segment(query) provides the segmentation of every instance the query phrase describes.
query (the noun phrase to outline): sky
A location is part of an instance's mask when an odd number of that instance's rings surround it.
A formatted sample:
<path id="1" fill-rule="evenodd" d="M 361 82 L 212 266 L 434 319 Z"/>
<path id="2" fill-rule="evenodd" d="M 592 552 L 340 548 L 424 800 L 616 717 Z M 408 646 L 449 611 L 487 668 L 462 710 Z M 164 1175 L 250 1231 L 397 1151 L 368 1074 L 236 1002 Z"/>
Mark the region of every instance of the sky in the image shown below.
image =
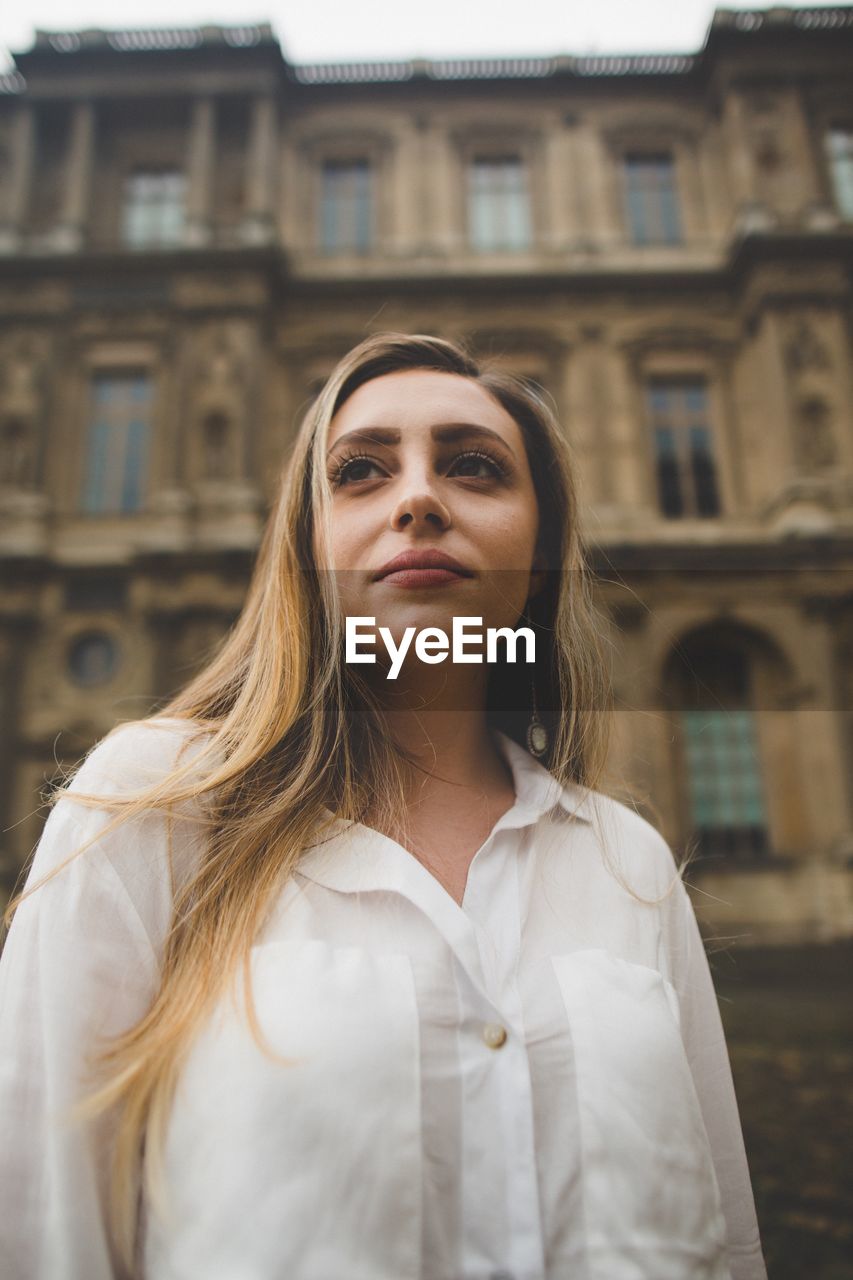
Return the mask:
<path id="1" fill-rule="evenodd" d="M 525 0 L 511 4 L 506 0 L 358 0 L 188 0 L 123 0 L 119 10 L 114 0 L 6 0 L 0 3 L 0 69 L 11 66 L 10 51 L 23 51 L 31 45 L 35 28 L 51 31 L 169 26 L 176 27 L 213 23 L 227 26 L 270 21 L 288 60 L 297 63 L 441 57 L 660 52 L 695 52 L 702 48 L 715 7 L 713 0 L 592 0 Z M 771 8 L 767 0 L 731 0 L 718 6 L 742 10 Z M 799 0 L 797 8 L 836 8 L 824 0 Z"/>

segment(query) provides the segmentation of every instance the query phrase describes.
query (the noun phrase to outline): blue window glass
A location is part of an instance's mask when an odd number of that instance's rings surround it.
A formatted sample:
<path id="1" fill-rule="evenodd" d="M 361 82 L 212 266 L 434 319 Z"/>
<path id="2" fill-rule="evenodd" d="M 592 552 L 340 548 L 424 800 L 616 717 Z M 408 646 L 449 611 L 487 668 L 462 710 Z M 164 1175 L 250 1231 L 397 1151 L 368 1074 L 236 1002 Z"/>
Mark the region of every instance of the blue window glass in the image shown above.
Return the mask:
<path id="1" fill-rule="evenodd" d="M 825 141 L 827 157 L 836 205 L 842 218 L 848 221 L 853 221 L 853 127 L 835 126 L 828 131 Z"/>
<path id="2" fill-rule="evenodd" d="M 129 422 L 127 430 L 127 444 L 125 464 L 123 471 L 123 484 L 121 500 L 121 511 L 135 511 L 141 506 L 141 485 L 145 460 L 145 454 L 147 442 L 148 424 L 143 418 L 135 418 Z"/>
<path id="3" fill-rule="evenodd" d="M 468 215 L 470 244 L 477 250 L 488 251 L 492 250 L 505 251 L 522 250 L 530 246 L 531 238 L 531 215 L 526 166 L 521 156 L 488 156 L 473 158 L 468 168 Z"/>
<path id="4" fill-rule="evenodd" d="M 625 196 L 629 230 L 633 242 L 639 245 L 650 244 L 672 244 L 680 242 L 682 238 L 677 191 L 675 183 L 675 169 L 672 157 L 667 154 L 629 154 L 624 159 Z"/>
<path id="5" fill-rule="evenodd" d="M 145 489 L 151 419 L 152 395 L 150 378 L 146 372 L 133 371 L 125 373 L 96 374 L 91 382 L 90 411 L 82 501 L 83 510 L 91 514 L 128 513 L 141 509 Z"/>
<path id="6" fill-rule="evenodd" d="M 689 786 L 692 827 L 701 851 L 737 857 L 760 855 L 767 850 L 767 824 L 759 762 L 754 713 L 749 709 L 687 709 L 680 713 Z"/>
<path id="7" fill-rule="evenodd" d="M 368 252 L 373 242 L 373 187 L 371 166 L 367 159 L 328 161 L 323 164 L 321 179 L 320 241 L 323 252 Z"/>
<path id="8" fill-rule="evenodd" d="M 706 385 L 698 379 L 656 379 L 646 384 L 646 409 L 654 444 L 656 474 L 660 511 L 670 519 L 684 516 L 713 517 L 720 513 L 720 505 Z"/>
<path id="9" fill-rule="evenodd" d="M 685 410 L 690 414 L 698 416 L 700 420 L 704 420 L 707 410 L 707 399 L 705 386 L 701 383 L 685 383 L 683 390 Z"/>
<path id="10" fill-rule="evenodd" d="M 665 416 L 669 409 L 670 401 L 670 394 L 667 386 L 656 383 L 650 383 L 647 389 L 648 406 L 653 415 L 658 415 Z"/>
<path id="11" fill-rule="evenodd" d="M 182 242 L 185 222 L 186 178 L 182 172 L 170 170 L 156 171 L 134 172 L 125 178 L 122 223 L 122 240 L 130 248 L 140 248 L 176 245 Z"/>
<path id="12" fill-rule="evenodd" d="M 85 479 L 85 488 L 83 506 L 86 511 L 97 511 L 101 509 L 102 497 L 106 489 L 110 431 L 109 422 L 103 418 L 99 417 L 90 422 L 88 448 L 88 463 Z"/>
<path id="13" fill-rule="evenodd" d="M 678 470 L 678 461 L 675 434 L 671 428 L 661 427 L 655 430 L 657 474 L 659 500 L 663 513 L 669 517 L 677 517 L 683 513 L 683 501 Z"/>
<path id="14" fill-rule="evenodd" d="M 707 426 L 690 426 L 689 431 L 690 457 L 696 512 L 700 516 L 714 516 L 720 511 L 714 462 L 711 450 L 711 437 Z"/>

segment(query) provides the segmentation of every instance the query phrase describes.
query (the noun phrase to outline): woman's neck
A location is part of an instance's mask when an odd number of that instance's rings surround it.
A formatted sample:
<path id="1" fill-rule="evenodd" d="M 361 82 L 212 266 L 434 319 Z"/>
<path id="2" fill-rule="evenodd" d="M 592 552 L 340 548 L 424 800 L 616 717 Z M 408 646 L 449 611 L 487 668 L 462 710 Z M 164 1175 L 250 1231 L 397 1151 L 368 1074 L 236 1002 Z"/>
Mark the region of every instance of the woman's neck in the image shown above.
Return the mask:
<path id="1" fill-rule="evenodd" d="M 413 773 L 413 788 L 419 799 L 450 789 L 462 799 L 462 791 L 474 790 L 478 794 L 512 789 L 512 774 L 496 745 L 489 729 L 484 711 L 441 709 L 395 709 L 385 710 L 389 730 L 395 743 L 415 760 L 418 767 Z"/>

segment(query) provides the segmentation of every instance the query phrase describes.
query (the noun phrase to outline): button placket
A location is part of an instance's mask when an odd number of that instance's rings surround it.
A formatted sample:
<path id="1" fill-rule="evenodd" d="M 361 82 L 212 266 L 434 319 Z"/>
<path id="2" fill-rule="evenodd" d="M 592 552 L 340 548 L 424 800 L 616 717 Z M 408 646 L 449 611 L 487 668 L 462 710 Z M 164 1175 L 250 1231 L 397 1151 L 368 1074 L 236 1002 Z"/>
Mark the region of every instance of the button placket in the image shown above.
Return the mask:
<path id="1" fill-rule="evenodd" d="M 476 1224 L 487 1233 L 482 1239 L 472 1225 L 471 1241 L 490 1258 L 498 1276 L 544 1275 L 544 1259 L 533 1124 L 532 1092 L 518 979 L 525 890 L 530 889 L 526 878 L 522 884 L 519 865 L 527 850 L 535 814 L 520 813 L 520 804 L 513 817 L 526 819 L 517 825 L 511 819 L 495 836 L 488 857 L 479 857 L 470 867 L 464 903 L 476 935 L 490 1010 L 481 1007 L 479 1030 L 481 1067 L 488 1080 L 481 1076 L 476 1108 L 483 1109 L 488 1098 L 488 1144 L 504 1198 L 504 1218 L 497 1233 L 493 1219 Z M 472 1187 L 468 1194 L 471 1204 L 482 1200 L 478 1190 Z M 478 1158 L 482 1155 L 485 1133 L 478 1143 Z M 491 1059 L 485 1049 L 495 1052 Z"/>

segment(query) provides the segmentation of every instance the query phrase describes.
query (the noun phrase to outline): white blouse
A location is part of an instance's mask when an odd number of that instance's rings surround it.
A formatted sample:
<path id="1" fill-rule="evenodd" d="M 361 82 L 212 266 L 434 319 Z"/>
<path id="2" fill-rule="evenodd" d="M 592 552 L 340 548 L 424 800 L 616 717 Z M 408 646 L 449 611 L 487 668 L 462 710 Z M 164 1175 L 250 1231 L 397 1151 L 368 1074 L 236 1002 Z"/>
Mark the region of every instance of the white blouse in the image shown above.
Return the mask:
<path id="1" fill-rule="evenodd" d="M 370 828 L 338 822 L 330 840 L 307 850 L 252 952 L 253 987 L 261 1027 L 284 1064 L 260 1051 L 235 1002 L 223 998 L 192 1048 L 179 1084 L 166 1137 L 167 1212 L 143 1204 L 138 1275 L 148 1280 L 755 1280 L 767 1280 L 732 1079 L 712 978 L 690 901 L 681 883 L 659 907 L 637 903 L 606 867 L 600 848 L 640 895 L 657 897 L 675 874 L 673 855 L 659 834 L 633 811 L 601 795 L 563 787 L 527 752 L 501 734 L 497 741 L 513 773 L 517 802 L 495 825 L 471 863 L 462 907 L 406 849 Z M 142 1016 L 154 996 L 172 898 L 165 822 L 153 812 L 102 838 L 18 908 L 0 965 L 0 1256 L 5 1280 L 105 1280 L 123 1275 L 111 1248 L 106 1215 L 109 1121 L 86 1133 L 65 1123 L 89 1051 Z M 175 722 L 126 726 L 95 749 L 73 784 L 81 790 L 119 790 L 148 781 L 170 764 L 186 732 Z M 110 815 L 62 799 L 49 817 L 30 875 L 31 883 L 104 825 Z M 196 858 L 203 829 L 189 823 L 172 838 L 178 874 Z"/>

